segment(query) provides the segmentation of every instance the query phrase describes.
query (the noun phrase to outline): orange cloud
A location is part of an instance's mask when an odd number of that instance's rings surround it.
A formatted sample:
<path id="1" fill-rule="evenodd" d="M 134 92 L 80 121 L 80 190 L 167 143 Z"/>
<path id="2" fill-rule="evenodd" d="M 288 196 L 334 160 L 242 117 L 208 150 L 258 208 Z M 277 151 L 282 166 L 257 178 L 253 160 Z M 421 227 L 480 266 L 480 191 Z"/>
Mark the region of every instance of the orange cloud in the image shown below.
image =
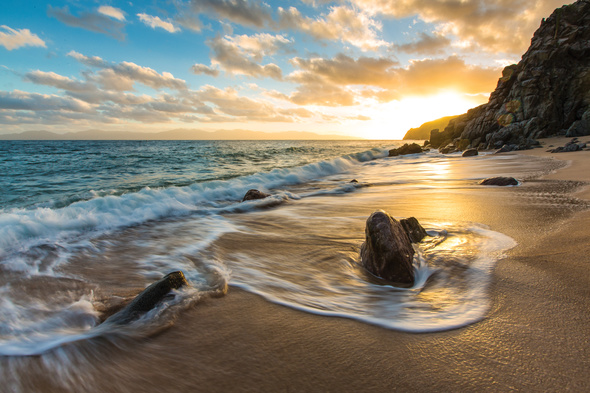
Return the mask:
<path id="1" fill-rule="evenodd" d="M 426 22 L 440 25 L 445 33 L 453 34 L 461 41 L 469 43 L 473 46 L 489 52 L 498 53 L 522 54 L 528 47 L 532 35 L 539 25 L 542 18 L 550 14 L 554 9 L 571 2 L 562 0 L 463 0 L 459 1 L 455 0 L 351 0 L 357 7 L 370 13 L 392 16 L 397 18 L 408 17 L 416 15 Z"/>
<path id="2" fill-rule="evenodd" d="M 431 95 L 447 90 L 452 90 L 466 94 L 475 94 L 488 93 L 493 90 L 500 74 L 500 69 L 468 65 L 460 58 L 453 56 L 443 59 L 413 60 L 407 68 L 399 67 L 398 63 L 388 58 L 375 58 L 363 57 L 356 59 L 341 54 L 331 59 L 314 58 L 310 59 L 294 58 L 291 63 L 299 69 L 288 75 L 287 80 L 299 84 L 291 96 L 276 92 L 273 97 L 285 99 L 300 105 L 349 106 L 357 104 L 359 98 L 373 98 L 380 102 L 386 102 L 413 95 Z M 353 90 L 360 86 L 362 90 Z"/>

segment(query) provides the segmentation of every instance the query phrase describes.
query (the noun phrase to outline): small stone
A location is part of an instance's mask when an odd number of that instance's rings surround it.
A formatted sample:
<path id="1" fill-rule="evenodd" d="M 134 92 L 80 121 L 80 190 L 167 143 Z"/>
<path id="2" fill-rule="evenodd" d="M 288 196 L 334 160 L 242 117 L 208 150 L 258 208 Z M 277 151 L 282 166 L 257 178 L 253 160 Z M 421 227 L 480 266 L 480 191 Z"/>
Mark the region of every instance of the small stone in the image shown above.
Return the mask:
<path id="1" fill-rule="evenodd" d="M 517 180 L 515 178 L 511 177 L 494 177 L 492 178 L 487 178 L 480 182 L 480 185 L 506 186 L 514 185 L 518 185 L 519 184 Z"/>

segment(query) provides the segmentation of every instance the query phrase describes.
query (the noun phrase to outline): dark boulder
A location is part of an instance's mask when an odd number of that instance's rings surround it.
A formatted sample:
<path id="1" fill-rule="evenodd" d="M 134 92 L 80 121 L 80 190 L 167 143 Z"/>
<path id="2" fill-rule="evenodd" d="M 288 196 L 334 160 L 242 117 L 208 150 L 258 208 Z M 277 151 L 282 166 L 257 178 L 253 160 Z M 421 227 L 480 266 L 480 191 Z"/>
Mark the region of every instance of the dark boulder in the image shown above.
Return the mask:
<path id="1" fill-rule="evenodd" d="M 423 228 L 415 217 L 411 217 L 409 218 L 400 220 L 401 225 L 412 243 L 419 243 L 423 238 L 427 236 L 425 229 Z"/>
<path id="2" fill-rule="evenodd" d="M 365 231 L 366 239 L 361 248 L 361 264 L 371 273 L 386 280 L 396 283 L 407 284 L 413 284 L 414 280 L 414 270 L 412 265 L 414 250 L 408 236 L 399 222 L 382 210 L 378 210 L 371 214 L 366 222 L 366 227 Z"/>
<path id="3" fill-rule="evenodd" d="M 393 157 L 395 156 L 411 154 L 422 153 L 423 151 L 421 146 L 415 143 L 409 144 L 408 145 L 407 143 L 402 146 L 401 147 L 389 150 L 389 157 Z"/>
<path id="4" fill-rule="evenodd" d="M 255 189 L 249 189 L 243 198 L 242 202 L 252 200 L 263 199 L 269 197 L 270 195 Z"/>
<path id="5" fill-rule="evenodd" d="M 462 153 L 462 157 L 466 157 L 477 156 L 478 154 L 478 150 L 474 148 L 466 150 Z"/>
<path id="6" fill-rule="evenodd" d="M 144 313 L 149 311 L 168 296 L 171 290 L 180 288 L 189 285 L 182 271 L 176 271 L 166 275 L 161 279 L 151 284 L 139 294 L 125 307 L 120 311 L 108 318 L 104 323 L 126 324 L 136 319 Z"/>
<path id="7" fill-rule="evenodd" d="M 479 183 L 482 185 L 505 186 L 514 185 L 518 185 L 518 181 L 515 178 L 511 177 L 492 177 L 494 178 L 489 178 L 484 180 Z"/>

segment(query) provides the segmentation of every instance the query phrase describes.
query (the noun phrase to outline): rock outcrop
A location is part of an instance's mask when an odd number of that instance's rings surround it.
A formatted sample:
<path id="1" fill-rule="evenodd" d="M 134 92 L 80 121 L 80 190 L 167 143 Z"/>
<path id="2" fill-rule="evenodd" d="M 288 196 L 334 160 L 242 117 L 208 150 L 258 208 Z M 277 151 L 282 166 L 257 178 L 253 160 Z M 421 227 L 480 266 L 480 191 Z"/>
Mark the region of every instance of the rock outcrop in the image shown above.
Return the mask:
<path id="1" fill-rule="evenodd" d="M 587 143 L 581 142 L 576 138 L 574 138 L 563 146 L 548 150 L 548 152 L 553 153 L 569 152 L 578 151 L 585 149 L 587 147 Z"/>
<path id="2" fill-rule="evenodd" d="M 176 271 L 166 275 L 161 279 L 151 284 L 139 294 L 125 307 L 120 311 L 106 319 L 105 323 L 126 324 L 136 319 L 144 313 L 149 311 L 168 296 L 171 290 L 180 288 L 189 284 L 186 279 L 182 271 Z"/>
<path id="3" fill-rule="evenodd" d="M 242 202 L 252 200 L 262 199 L 266 198 L 270 196 L 270 194 L 267 194 L 256 189 L 252 189 L 248 190 L 244 197 L 243 196 Z"/>
<path id="4" fill-rule="evenodd" d="M 411 154 L 422 153 L 423 151 L 422 147 L 416 143 L 408 144 L 407 143 L 402 146 L 401 147 L 389 150 L 389 157 L 393 157 L 401 155 L 406 155 Z"/>
<path id="5" fill-rule="evenodd" d="M 505 68 L 495 90 L 491 95 L 488 103 L 472 109 L 463 115 L 451 120 L 443 132 L 431 132 L 430 141 L 433 147 L 443 147 L 454 141 L 467 140 L 472 148 L 498 149 L 507 144 L 513 150 L 529 148 L 535 139 L 555 135 L 579 136 L 590 134 L 590 0 L 579 0 L 574 3 L 555 10 L 551 16 L 543 21 L 531 40 L 531 45 L 519 63 Z"/>
<path id="6" fill-rule="evenodd" d="M 378 210 L 371 214 L 367 220 L 365 232 L 366 236 L 365 242 L 361 245 L 361 264 L 371 273 L 386 280 L 396 283 L 405 284 L 413 284 L 414 280 L 414 272 L 412 263 L 414 254 L 414 250 L 409 238 L 400 222 L 382 210 Z"/>

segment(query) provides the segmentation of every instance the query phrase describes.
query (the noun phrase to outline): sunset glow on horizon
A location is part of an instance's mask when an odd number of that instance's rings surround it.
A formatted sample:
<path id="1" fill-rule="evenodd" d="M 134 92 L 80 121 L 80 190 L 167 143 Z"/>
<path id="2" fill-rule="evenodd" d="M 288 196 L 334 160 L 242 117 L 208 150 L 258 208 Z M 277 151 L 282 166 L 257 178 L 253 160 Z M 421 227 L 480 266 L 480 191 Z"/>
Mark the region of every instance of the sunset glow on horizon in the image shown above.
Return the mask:
<path id="1" fill-rule="evenodd" d="M 308 131 L 373 139 L 401 139 L 408 129 L 444 116 L 460 114 L 487 101 L 501 75 L 502 67 L 520 59 L 542 19 L 566 1 L 515 2 L 467 0 L 457 4 L 442 0 L 336 0 L 263 1 L 251 0 L 203 0 L 160 2 L 78 1 L 58 0 L 54 2 L 12 2 L 5 6 L 0 17 L 0 134 L 45 130 L 60 133 L 90 130 L 155 132 L 181 128 L 198 130 L 239 129 L 258 131 Z"/>

